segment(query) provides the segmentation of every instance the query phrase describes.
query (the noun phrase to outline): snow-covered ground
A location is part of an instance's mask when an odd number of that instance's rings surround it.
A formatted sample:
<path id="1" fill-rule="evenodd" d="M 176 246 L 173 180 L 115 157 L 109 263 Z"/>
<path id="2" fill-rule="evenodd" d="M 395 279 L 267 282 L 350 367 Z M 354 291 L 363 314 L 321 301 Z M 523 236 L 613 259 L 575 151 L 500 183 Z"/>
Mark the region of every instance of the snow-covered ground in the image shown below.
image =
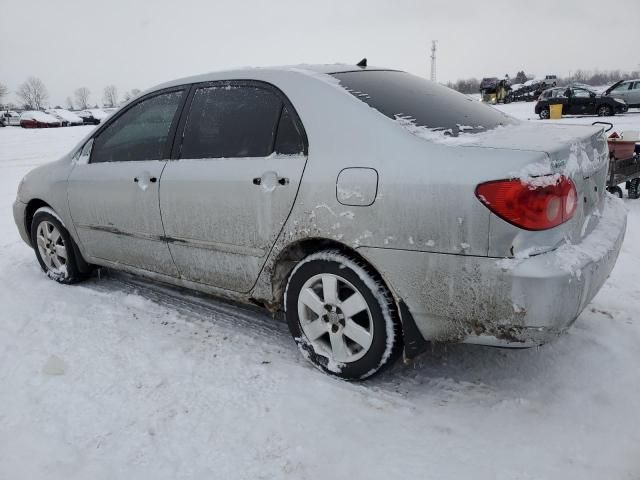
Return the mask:
<path id="1" fill-rule="evenodd" d="M 77 286 L 60 286 L 42 275 L 32 252 L 19 238 L 10 212 L 19 180 L 31 167 L 54 159 L 87 133 L 89 127 L 42 130 L 0 128 L 0 479 L 317 479 L 385 479 L 408 478 L 461 479 L 637 479 L 640 474 L 640 282 L 640 200 L 624 200 L 629 209 L 628 233 L 614 273 L 566 336 L 538 350 L 513 351 L 462 345 L 435 348 L 410 365 L 400 365 L 367 383 L 351 384 L 324 376 L 301 358 L 284 324 L 259 311 L 156 286 L 112 273 Z M 612 118 L 618 128 L 640 129 L 640 112 Z M 498 107 L 521 117 L 534 119 L 532 102 Z M 562 120 L 586 124 L 596 118 Z"/>

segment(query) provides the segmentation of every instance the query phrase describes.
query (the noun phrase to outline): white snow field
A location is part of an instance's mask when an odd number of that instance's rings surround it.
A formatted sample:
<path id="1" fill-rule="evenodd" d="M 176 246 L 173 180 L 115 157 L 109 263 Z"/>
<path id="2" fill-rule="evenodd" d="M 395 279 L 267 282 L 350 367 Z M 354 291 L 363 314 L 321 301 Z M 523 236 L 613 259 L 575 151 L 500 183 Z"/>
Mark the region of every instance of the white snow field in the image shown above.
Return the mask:
<path id="1" fill-rule="evenodd" d="M 57 158 L 88 132 L 89 127 L 31 130 L 10 127 L 0 129 L 0 479 L 92 479 L 399 479 L 639 479 L 640 467 L 640 200 L 623 200 L 629 210 L 628 232 L 618 263 L 609 279 L 566 336 L 537 350 L 505 350 L 466 345 L 438 346 L 409 365 L 399 365 L 366 383 L 348 383 L 325 376 L 301 358 L 284 324 L 257 310 L 233 305 L 111 273 L 75 286 L 59 286 L 41 273 L 33 252 L 20 240 L 10 211 L 19 180 L 30 168 Z M 640 129 L 640 111 L 610 118 L 623 129 Z M 534 118 L 532 102 L 499 107 L 518 116 Z M 563 119 L 563 122 L 590 123 L 598 118 Z"/>

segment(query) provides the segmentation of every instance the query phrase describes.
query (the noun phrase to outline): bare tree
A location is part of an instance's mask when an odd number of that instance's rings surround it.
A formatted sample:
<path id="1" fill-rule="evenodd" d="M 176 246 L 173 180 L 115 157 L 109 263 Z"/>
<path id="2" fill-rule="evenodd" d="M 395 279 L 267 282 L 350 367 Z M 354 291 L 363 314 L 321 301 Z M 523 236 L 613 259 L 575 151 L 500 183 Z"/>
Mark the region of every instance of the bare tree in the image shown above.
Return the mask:
<path id="1" fill-rule="evenodd" d="M 8 94 L 8 87 L 2 83 L 0 83 L 0 104 L 2 103 L 2 99 Z"/>
<path id="2" fill-rule="evenodd" d="M 48 93 L 46 88 L 42 81 L 36 77 L 29 77 L 18 89 L 16 93 L 18 97 L 22 100 L 23 104 L 33 109 L 40 110 L 44 107 L 46 102 L 48 99 Z"/>
<path id="3" fill-rule="evenodd" d="M 103 99 L 103 104 L 107 107 L 113 107 L 117 106 L 118 100 L 118 96 L 117 87 L 114 85 L 109 85 L 104 88 Z"/>
<path id="4" fill-rule="evenodd" d="M 88 100 L 89 102 L 90 90 L 85 87 L 80 87 L 75 90 L 74 93 L 76 104 L 79 109 L 87 109 L 89 106 Z"/>
<path id="5" fill-rule="evenodd" d="M 124 101 L 127 102 L 138 95 L 141 91 L 139 89 L 135 89 L 135 88 L 130 91 L 126 91 L 124 95 Z"/>
<path id="6" fill-rule="evenodd" d="M 71 97 L 68 96 L 66 99 L 66 103 L 67 109 L 72 110 L 74 109 L 74 105 L 72 100 Z"/>

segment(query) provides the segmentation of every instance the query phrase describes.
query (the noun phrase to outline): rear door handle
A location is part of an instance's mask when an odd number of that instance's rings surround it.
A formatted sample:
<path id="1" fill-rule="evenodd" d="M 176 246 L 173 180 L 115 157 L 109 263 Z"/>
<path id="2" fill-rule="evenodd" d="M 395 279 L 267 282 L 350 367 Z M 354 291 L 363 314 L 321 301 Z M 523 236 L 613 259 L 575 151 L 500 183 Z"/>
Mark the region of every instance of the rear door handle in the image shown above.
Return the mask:
<path id="1" fill-rule="evenodd" d="M 289 178 L 283 177 L 279 177 L 276 172 L 271 171 L 263 173 L 261 177 L 256 177 L 252 179 L 252 183 L 257 186 L 262 186 L 269 191 L 278 185 L 284 186 L 289 184 L 290 181 Z"/>

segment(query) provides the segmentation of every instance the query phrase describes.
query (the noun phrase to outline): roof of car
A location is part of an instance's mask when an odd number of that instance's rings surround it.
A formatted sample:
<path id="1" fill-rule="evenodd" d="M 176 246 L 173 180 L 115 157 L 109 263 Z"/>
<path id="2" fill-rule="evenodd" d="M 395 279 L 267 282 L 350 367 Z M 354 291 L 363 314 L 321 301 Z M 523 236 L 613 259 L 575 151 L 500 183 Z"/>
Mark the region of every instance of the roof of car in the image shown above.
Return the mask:
<path id="1" fill-rule="evenodd" d="M 301 64 L 297 65 L 263 67 L 244 67 L 233 69 L 217 71 L 201 74 L 180 78 L 163 83 L 145 91 L 141 94 L 161 89 L 179 85 L 235 78 L 243 78 L 250 79 L 258 73 L 263 73 L 267 72 L 289 74 L 303 73 L 312 74 L 327 74 L 342 73 L 358 71 L 375 71 L 386 70 L 391 71 L 394 69 L 370 66 L 364 67 L 360 67 L 356 65 L 340 64 Z"/>

